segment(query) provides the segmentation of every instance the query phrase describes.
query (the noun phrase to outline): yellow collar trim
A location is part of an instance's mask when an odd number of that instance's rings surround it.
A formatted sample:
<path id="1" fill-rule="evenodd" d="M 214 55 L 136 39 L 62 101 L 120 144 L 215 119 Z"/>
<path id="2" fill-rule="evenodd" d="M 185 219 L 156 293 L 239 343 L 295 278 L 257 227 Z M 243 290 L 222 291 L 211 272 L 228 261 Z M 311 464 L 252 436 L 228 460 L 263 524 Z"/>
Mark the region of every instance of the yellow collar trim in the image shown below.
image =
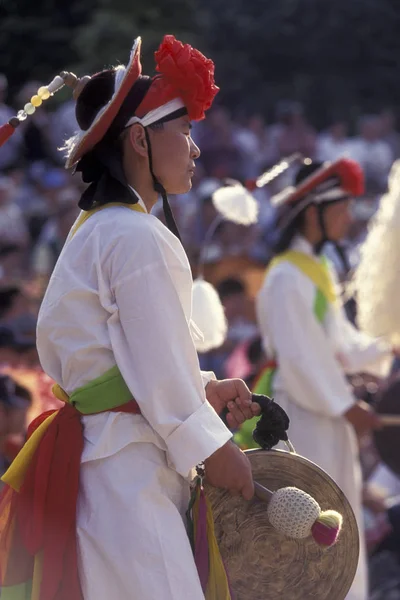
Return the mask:
<path id="1" fill-rule="evenodd" d="M 305 275 L 309 278 L 325 297 L 328 302 L 332 304 L 337 301 L 337 295 L 333 281 L 326 260 L 319 261 L 314 257 L 302 252 L 289 250 L 277 256 L 271 261 L 268 272 L 274 267 L 282 262 L 286 261 L 293 264 Z"/>
<path id="2" fill-rule="evenodd" d="M 146 214 L 146 212 L 142 206 L 138 203 L 134 204 L 129 204 L 118 202 L 112 202 L 87 211 L 82 211 L 73 227 L 71 231 L 70 238 L 71 239 L 82 225 L 89 219 L 89 217 L 98 212 L 109 207 L 124 207 L 134 211 L 141 212 Z"/>

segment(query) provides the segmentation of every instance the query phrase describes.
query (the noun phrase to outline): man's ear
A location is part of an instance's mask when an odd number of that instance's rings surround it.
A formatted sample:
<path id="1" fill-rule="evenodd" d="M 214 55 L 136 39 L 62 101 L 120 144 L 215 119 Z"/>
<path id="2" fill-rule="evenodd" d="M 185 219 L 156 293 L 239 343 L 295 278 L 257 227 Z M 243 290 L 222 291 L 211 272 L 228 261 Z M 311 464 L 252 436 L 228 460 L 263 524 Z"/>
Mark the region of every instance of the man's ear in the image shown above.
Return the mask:
<path id="1" fill-rule="evenodd" d="M 147 157 L 148 153 L 147 141 L 146 139 L 145 130 L 143 126 L 139 124 L 133 124 L 130 128 L 129 133 L 129 137 L 132 147 L 136 153 L 143 157 Z"/>

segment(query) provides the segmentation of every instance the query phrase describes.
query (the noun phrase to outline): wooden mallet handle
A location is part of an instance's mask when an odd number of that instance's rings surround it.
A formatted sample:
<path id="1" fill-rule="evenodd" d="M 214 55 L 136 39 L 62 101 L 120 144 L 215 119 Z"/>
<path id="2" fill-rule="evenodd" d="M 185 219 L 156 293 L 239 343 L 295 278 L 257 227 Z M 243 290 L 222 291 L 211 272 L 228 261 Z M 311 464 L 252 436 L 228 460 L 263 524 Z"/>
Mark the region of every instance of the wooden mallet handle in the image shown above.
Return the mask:
<path id="1" fill-rule="evenodd" d="M 270 500 L 273 494 L 273 492 L 256 481 L 254 481 L 255 495 L 258 499 L 264 501 L 268 503 Z"/>
<path id="2" fill-rule="evenodd" d="M 380 420 L 383 426 L 400 426 L 400 415 L 378 414 Z"/>

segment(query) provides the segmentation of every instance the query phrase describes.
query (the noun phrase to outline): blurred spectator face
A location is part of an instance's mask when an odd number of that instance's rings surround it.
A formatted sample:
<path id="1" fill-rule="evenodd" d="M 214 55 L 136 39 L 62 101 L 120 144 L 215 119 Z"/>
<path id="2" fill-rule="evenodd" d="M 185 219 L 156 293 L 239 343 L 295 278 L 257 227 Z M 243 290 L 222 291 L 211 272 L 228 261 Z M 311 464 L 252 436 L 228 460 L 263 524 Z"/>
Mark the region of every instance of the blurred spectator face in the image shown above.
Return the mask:
<path id="1" fill-rule="evenodd" d="M 16 368 L 19 366 L 20 362 L 18 354 L 14 349 L 10 348 L 0 348 L 0 365 L 4 366 L 8 366 L 12 368 Z"/>
<path id="2" fill-rule="evenodd" d="M 345 139 L 348 135 L 348 127 L 346 123 L 342 122 L 338 122 L 334 124 L 329 128 L 329 131 L 332 137 L 336 140 L 341 140 Z"/>
<path id="3" fill-rule="evenodd" d="M 221 155 L 212 165 L 209 173 L 210 177 L 218 179 L 223 180 L 227 178 L 232 177 L 232 172 L 231 166 L 228 160 L 225 160 Z"/>
<path id="4" fill-rule="evenodd" d="M 231 123 L 230 118 L 229 112 L 225 108 L 221 107 L 216 107 L 212 109 L 207 117 L 207 123 L 211 128 L 224 129 L 229 128 Z"/>
<path id="5" fill-rule="evenodd" d="M 78 204 L 80 196 L 79 192 L 76 188 L 70 187 L 64 189 L 58 194 L 57 199 L 58 210 L 56 216 L 59 234 L 62 240 L 66 239 L 71 228 L 79 213 L 79 208 Z"/>
<path id="6" fill-rule="evenodd" d="M 9 203 L 13 193 L 14 187 L 12 180 L 8 177 L 2 176 L 0 174 L 0 207 L 5 206 Z"/>
<path id="7" fill-rule="evenodd" d="M 305 124 L 303 107 L 300 103 L 283 101 L 284 102 L 279 103 L 277 109 L 277 120 L 282 123 L 289 127 L 294 127 Z"/>
<path id="8" fill-rule="evenodd" d="M 382 124 L 380 119 L 376 117 L 367 117 L 369 118 L 362 119 L 360 123 L 359 130 L 360 136 L 369 142 L 374 142 L 381 138 L 382 134 Z"/>
<path id="9" fill-rule="evenodd" d="M 243 226 L 241 226 L 232 222 L 225 221 L 220 229 L 219 234 L 219 238 L 222 244 L 226 246 L 237 244 L 238 240 L 242 239 L 242 234 L 243 230 Z"/>
<path id="10" fill-rule="evenodd" d="M 248 128 L 252 131 L 257 134 L 261 134 L 265 132 L 265 122 L 264 118 L 260 115 L 254 115 L 249 118 L 248 123 Z"/>
<path id="11" fill-rule="evenodd" d="M 384 111 L 383 111 L 380 116 L 381 123 L 381 127 L 383 135 L 387 135 L 396 129 L 396 119 L 395 115 L 393 111 L 389 109 L 388 109 Z"/>
<path id="12" fill-rule="evenodd" d="M 19 434 L 24 432 L 26 428 L 26 423 L 28 407 L 28 403 L 27 406 L 23 408 L 22 407 L 18 408 L 14 407 L 8 408 L 6 417 L 7 425 L 7 434 L 12 435 Z"/>
<path id="13" fill-rule="evenodd" d="M 36 347 L 31 348 L 23 351 L 21 351 L 17 354 L 17 364 L 19 368 L 24 369 L 34 369 L 40 366 L 40 361 Z"/>
<path id="14" fill-rule="evenodd" d="M 241 281 L 235 278 L 228 278 L 218 283 L 217 290 L 220 296 L 225 312 L 228 323 L 231 323 L 237 319 L 246 315 L 247 307 L 247 296 L 245 287 Z"/>
<path id="15" fill-rule="evenodd" d="M 205 227 L 208 227 L 213 222 L 217 215 L 218 214 L 211 199 L 212 198 L 208 198 L 203 201 L 202 206 L 202 212 L 203 220 Z"/>
<path id="16" fill-rule="evenodd" d="M 22 269 L 25 256 L 24 252 L 24 248 L 20 246 L 7 244 L 3 246 L 0 242 L 0 279 L 14 278 Z M 1 305 L 0 307 L 0 315 L 1 313 Z"/>
<path id="17" fill-rule="evenodd" d="M 31 402 L 31 398 L 29 392 L 21 386 L 18 386 L 13 379 L 7 376 L 2 376 L 0 383 L 0 436 L 11 435 L 24 433 L 26 428 L 26 422 L 27 412 Z"/>
<path id="18" fill-rule="evenodd" d="M 301 128 L 306 125 L 306 121 L 303 112 L 298 111 L 294 111 L 290 116 L 288 122 L 289 126 L 291 126 L 295 128 Z"/>
<path id="19" fill-rule="evenodd" d="M 49 210 L 53 211 L 57 205 L 59 196 L 68 190 L 68 185 L 70 182 L 68 173 L 66 173 L 64 169 L 53 168 L 43 174 L 40 181 L 41 192 L 46 199 L 48 204 Z"/>
<path id="20" fill-rule="evenodd" d="M 214 178 L 204 178 L 199 184 L 196 189 L 197 198 L 200 204 L 200 209 L 203 223 L 206 228 L 211 224 L 217 215 L 217 212 L 212 201 L 212 195 L 221 185 L 219 180 Z"/>
<path id="21" fill-rule="evenodd" d="M 0 437 L 3 437 L 8 434 L 8 412 L 7 408 L 4 404 L 0 402 Z"/>
<path id="22" fill-rule="evenodd" d="M 24 350 L 20 350 L 10 347 L 0 348 L 0 366 L 10 367 L 16 369 L 24 369 L 29 370 L 34 369 L 40 366 L 40 361 L 36 347 L 29 348 Z"/>
<path id="23" fill-rule="evenodd" d="M 70 206 L 65 208 L 64 208 L 57 220 L 58 222 L 58 228 L 61 239 L 65 240 L 67 237 L 71 228 L 77 217 L 79 213 L 79 209 L 78 206 Z"/>
<path id="24" fill-rule="evenodd" d="M 0 289 L 0 318 L 4 320 L 13 319 L 29 312 L 30 306 L 30 299 L 17 287 L 11 287 L 9 288 Z"/>
<path id="25" fill-rule="evenodd" d="M 239 292 L 229 296 L 224 299 L 223 304 L 228 322 L 231 322 L 238 318 L 247 316 L 247 300 L 245 292 Z"/>

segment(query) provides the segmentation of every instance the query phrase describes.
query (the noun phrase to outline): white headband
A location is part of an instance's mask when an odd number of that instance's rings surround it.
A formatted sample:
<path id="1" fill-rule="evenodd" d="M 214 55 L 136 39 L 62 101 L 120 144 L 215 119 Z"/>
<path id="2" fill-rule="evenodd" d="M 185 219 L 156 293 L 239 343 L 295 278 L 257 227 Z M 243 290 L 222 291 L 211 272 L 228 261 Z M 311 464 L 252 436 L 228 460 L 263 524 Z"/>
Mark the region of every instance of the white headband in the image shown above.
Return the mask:
<path id="1" fill-rule="evenodd" d="M 337 187 L 318 194 L 309 193 L 297 204 L 293 208 L 279 226 L 279 229 L 283 230 L 288 226 L 303 209 L 312 204 L 322 204 L 332 202 L 343 199 L 349 198 L 350 196 L 343 188 Z"/>
<path id="2" fill-rule="evenodd" d="M 312 197 L 312 202 L 318 204 L 320 203 L 333 201 L 350 194 L 340 187 L 331 188 L 324 191 L 314 192 L 312 191 L 306 194 L 304 198 Z M 270 201 L 273 206 L 280 206 L 286 204 L 291 195 L 296 191 L 295 187 L 290 186 L 285 188 L 280 192 L 273 196 Z"/>
<path id="3" fill-rule="evenodd" d="M 146 127 L 173 113 L 181 108 L 186 107 L 181 98 L 176 98 L 155 109 L 150 111 L 142 118 L 137 117 L 135 116 L 130 119 L 125 126 L 126 128 L 136 123 L 140 124 L 144 127 Z"/>

